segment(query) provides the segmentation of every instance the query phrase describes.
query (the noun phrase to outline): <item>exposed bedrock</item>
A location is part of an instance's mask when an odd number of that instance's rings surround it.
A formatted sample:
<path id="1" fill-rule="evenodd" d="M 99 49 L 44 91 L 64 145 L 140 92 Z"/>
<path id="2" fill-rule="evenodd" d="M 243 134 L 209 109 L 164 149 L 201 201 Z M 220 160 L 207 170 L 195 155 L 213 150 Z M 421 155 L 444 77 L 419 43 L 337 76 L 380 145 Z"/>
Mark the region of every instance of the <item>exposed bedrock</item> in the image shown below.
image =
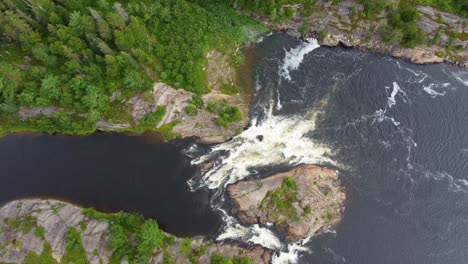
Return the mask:
<path id="1" fill-rule="evenodd" d="M 335 171 L 327 168 L 304 164 L 300 165 L 289 171 L 278 173 L 261 180 L 253 180 L 241 181 L 228 186 L 228 194 L 233 204 L 233 212 L 244 224 L 261 224 L 265 225 L 270 223 L 287 230 L 287 240 L 294 241 L 308 237 L 324 229 L 332 228 L 340 219 L 344 208 L 345 194 Z"/>

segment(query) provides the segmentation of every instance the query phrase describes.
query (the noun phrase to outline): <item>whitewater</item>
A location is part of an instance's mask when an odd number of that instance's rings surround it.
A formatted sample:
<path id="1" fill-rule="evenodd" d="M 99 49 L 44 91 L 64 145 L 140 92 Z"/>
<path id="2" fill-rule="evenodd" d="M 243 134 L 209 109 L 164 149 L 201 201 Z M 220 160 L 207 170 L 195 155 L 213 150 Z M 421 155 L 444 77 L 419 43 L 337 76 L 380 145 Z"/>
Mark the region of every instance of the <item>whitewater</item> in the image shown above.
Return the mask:
<path id="1" fill-rule="evenodd" d="M 325 98 L 314 107 L 305 113 L 292 115 L 274 115 L 275 99 L 277 104 L 276 109 L 281 109 L 278 90 L 276 99 L 271 92 L 267 104 L 261 107 L 263 112 L 253 117 L 248 128 L 231 140 L 213 147 L 210 152 L 193 160 L 191 164 L 200 165 L 217 159 L 216 164 L 199 179 L 195 183 L 193 179 L 189 184 L 193 188 L 204 188 L 217 190 L 217 197 L 221 197 L 218 202 L 214 202 L 213 207 L 221 211 L 225 225 L 221 233 L 217 238 L 218 241 L 229 239 L 260 245 L 278 252 L 273 257 L 272 262 L 276 264 L 297 263 L 300 253 L 308 250 L 304 245 L 310 238 L 289 244 L 284 244 L 270 228 L 257 225 L 244 226 L 220 207 L 223 201 L 222 196 L 227 185 L 232 184 L 252 176 L 257 169 L 275 166 L 292 166 L 304 163 L 322 165 L 337 165 L 332 158 L 332 150 L 324 144 L 313 140 L 308 134 L 315 129 L 317 120 L 327 103 Z M 302 42 L 296 47 L 285 51 L 284 59 L 278 62 L 279 84 L 281 80 L 292 81 L 290 72 L 298 70 L 306 55 L 319 47 L 317 40 L 313 39 L 306 42 Z M 256 91 L 262 90 L 257 78 Z"/>

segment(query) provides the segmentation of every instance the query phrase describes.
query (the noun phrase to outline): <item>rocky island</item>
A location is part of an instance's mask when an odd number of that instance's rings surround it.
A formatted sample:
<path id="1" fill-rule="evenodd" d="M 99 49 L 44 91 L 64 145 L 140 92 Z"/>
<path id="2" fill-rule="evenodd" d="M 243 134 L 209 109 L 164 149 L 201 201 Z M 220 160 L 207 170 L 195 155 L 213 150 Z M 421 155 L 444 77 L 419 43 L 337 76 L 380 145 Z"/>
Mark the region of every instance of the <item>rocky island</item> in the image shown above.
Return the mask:
<path id="1" fill-rule="evenodd" d="M 243 223 L 264 225 L 273 224 L 286 230 L 287 234 L 287 240 L 294 241 L 308 237 L 322 230 L 333 227 L 340 220 L 344 207 L 345 193 L 337 177 L 336 171 L 321 167 L 305 164 L 288 171 L 275 174 L 262 180 L 253 180 L 241 181 L 228 186 L 228 194 L 233 204 L 233 212 Z"/>

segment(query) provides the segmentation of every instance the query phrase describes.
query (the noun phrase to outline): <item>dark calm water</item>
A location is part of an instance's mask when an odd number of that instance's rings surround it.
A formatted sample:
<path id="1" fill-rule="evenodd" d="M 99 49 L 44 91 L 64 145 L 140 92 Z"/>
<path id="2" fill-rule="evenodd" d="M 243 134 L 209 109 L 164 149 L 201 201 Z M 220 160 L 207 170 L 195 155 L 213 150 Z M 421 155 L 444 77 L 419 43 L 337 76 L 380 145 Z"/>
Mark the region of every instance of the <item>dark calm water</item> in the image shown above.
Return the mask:
<path id="1" fill-rule="evenodd" d="M 299 69 L 290 71 L 291 80 L 280 77 L 280 69 L 286 51 L 298 46 L 300 42 L 281 34 L 275 34 L 263 40 L 256 49 L 256 73 L 261 88 L 258 92 L 256 109 L 261 109 L 260 105 L 273 98 L 277 106 L 278 97 L 283 108 L 276 108 L 273 113 L 277 116 L 301 115 L 320 105 L 320 113 L 315 126 L 308 135 L 314 141 L 323 143 L 332 150 L 331 158 L 336 162 L 346 187 L 348 198 L 344 217 L 334 233 L 326 233 L 312 239 L 308 246 L 311 252 L 301 255 L 300 263 L 405 264 L 451 264 L 468 263 L 468 71 L 446 65 L 417 66 L 395 59 L 343 48 L 318 48 L 305 55 Z"/>
<path id="2" fill-rule="evenodd" d="M 67 136 L 31 135 L 23 134 L 6 136 L 0 139 L 0 205 L 17 198 L 40 197 L 53 197 L 81 205 L 111 212 L 122 210 L 142 213 L 147 217 L 153 217 L 166 231 L 180 235 L 213 234 L 220 223 L 220 218 L 210 209 L 208 192 L 189 192 L 186 182 L 193 174 L 195 170 L 186 156 L 182 154 L 175 144 L 164 144 L 149 136 L 133 136 L 98 133 L 92 135 L 72 137 Z"/>

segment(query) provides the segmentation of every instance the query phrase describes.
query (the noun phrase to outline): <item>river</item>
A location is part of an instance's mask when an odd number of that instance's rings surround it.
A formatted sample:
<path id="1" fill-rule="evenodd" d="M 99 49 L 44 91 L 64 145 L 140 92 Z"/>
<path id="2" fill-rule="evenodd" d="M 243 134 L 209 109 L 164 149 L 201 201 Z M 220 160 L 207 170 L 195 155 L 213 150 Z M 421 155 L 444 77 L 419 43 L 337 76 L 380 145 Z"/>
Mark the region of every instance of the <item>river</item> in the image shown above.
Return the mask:
<path id="1" fill-rule="evenodd" d="M 213 146 L 205 146 L 190 142 L 163 144 L 140 137 L 100 133 L 81 137 L 10 135 L 0 139 L 0 161 L 3 183 L 0 188 L 0 203 L 13 199 L 32 196 L 57 197 L 106 211 L 125 210 L 137 211 L 158 220 L 167 231 L 182 235 L 207 234 L 222 240 L 228 239 L 263 245 L 278 251 L 272 262 L 281 263 L 422 264 L 464 264 L 468 258 L 468 71 L 447 65 L 414 65 L 401 60 L 341 47 L 331 48 L 319 47 L 315 41 L 305 42 L 280 34 L 271 34 L 260 41 L 253 50 L 253 68 L 255 97 L 251 107 L 251 125 L 231 141 Z M 343 220 L 336 228 L 295 244 L 285 244 L 273 228 L 259 226 L 242 226 L 231 216 L 225 202 L 225 185 L 248 177 L 261 178 L 273 172 L 291 167 L 301 163 L 311 163 L 336 168 L 348 194 Z M 188 181 L 195 172 L 194 165 L 215 159 L 219 164 L 199 178 Z"/>

